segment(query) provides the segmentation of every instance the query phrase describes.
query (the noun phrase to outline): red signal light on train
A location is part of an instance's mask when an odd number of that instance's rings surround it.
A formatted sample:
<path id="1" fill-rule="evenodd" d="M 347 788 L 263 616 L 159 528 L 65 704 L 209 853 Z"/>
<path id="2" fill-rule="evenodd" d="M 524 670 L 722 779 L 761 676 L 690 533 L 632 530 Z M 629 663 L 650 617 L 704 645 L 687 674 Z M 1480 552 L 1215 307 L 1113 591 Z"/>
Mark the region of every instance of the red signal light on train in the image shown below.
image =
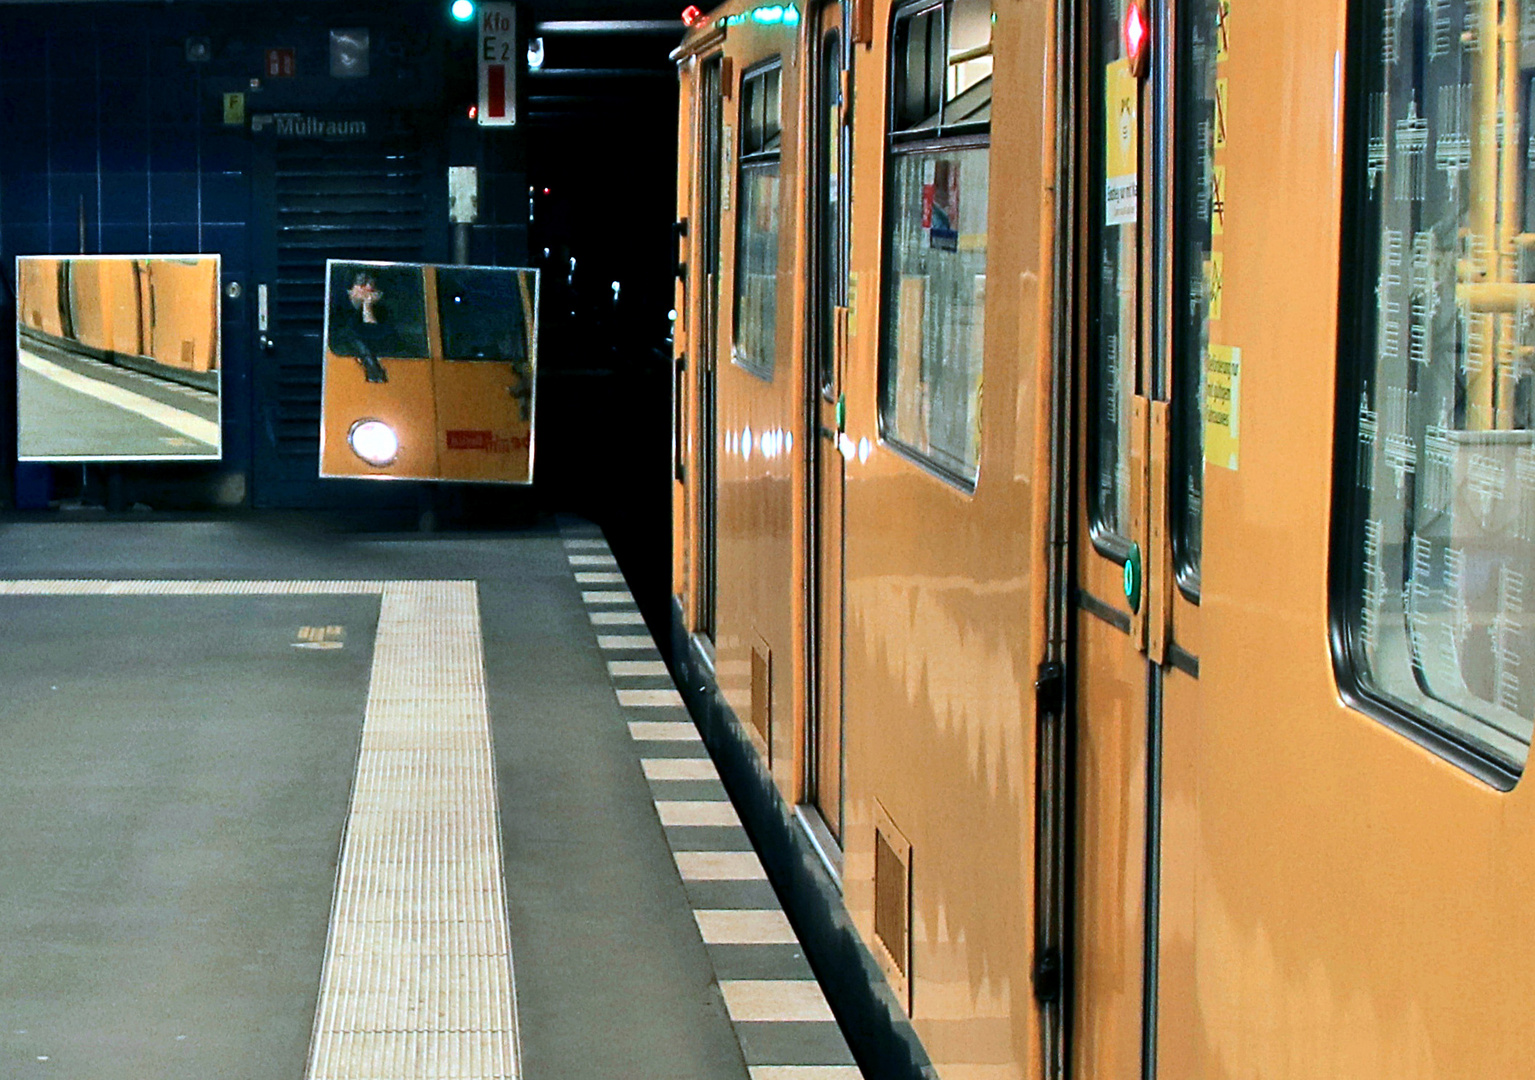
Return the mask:
<path id="1" fill-rule="evenodd" d="M 1149 51 L 1150 27 L 1141 0 L 1131 0 L 1126 9 L 1123 27 L 1123 40 L 1127 61 L 1132 75 L 1138 78 L 1145 76 L 1147 59 Z"/>
<path id="2" fill-rule="evenodd" d="M 681 12 L 681 19 L 685 26 L 692 27 L 702 20 L 703 14 L 697 6 L 690 5 Z"/>

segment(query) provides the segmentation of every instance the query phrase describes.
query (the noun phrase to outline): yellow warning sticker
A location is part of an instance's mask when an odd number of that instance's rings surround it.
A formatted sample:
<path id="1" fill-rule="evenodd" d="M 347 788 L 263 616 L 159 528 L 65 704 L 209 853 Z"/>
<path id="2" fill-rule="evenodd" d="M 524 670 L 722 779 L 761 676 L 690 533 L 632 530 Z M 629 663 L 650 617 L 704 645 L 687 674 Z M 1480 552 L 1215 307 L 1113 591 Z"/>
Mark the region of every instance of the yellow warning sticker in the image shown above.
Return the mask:
<path id="1" fill-rule="evenodd" d="M 1227 136 L 1227 119 L 1228 79 L 1220 78 L 1216 82 L 1214 147 L 1219 148 L 1226 146 Z"/>
<path id="2" fill-rule="evenodd" d="M 1228 57 L 1228 24 L 1230 8 L 1229 0 L 1220 0 L 1218 7 L 1216 33 L 1217 52 L 1216 56 L 1217 62 L 1224 62 Z"/>
<path id="3" fill-rule="evenodd" d="M 1207 347 L 1205 371 L 1204 430 L 1204 458 L 1207 463 L 1233 470 L 1238 468 L 1240 432 L 1239 428 L 1241 359 L 1239 347 L 1212 344 Z"/>
<path id="4" fill-rule="evenodd" d="M 1222 316 L 1223 282 L 1223 254 L 1218 251 L 1211 251 L 1204 264 L 1204 273 L 1207 303 L 1207 321 L 1219 321 Z"/>
<path id="5" fill-rule="evenodd" d="M 1138 110 L 1139 82 L 1131 72 L 1127 60 L 1121 59 L 1105 65 L 1105 226 L 1132 224 L 1137 220 L 1138 202 Z"/>
<path id="6" fill-rule="evenodd" d="M 1223 235 L 1224 229 L 1225 196 L 1226 184 L 1226 169 L 1224 165 L 1212 165 L 1211 195 L 1211 227 L 1212 235 Z"/>

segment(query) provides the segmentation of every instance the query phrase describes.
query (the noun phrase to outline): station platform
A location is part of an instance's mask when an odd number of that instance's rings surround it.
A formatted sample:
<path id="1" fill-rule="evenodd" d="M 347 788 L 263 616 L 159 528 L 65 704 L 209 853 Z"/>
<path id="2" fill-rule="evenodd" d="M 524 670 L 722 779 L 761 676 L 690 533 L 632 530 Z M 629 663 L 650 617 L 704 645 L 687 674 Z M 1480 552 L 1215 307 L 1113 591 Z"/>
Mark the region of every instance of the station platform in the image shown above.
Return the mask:
<path id="1" fill-rule="evenodd" d="M 0 523 L 0 1077 L 90 1080 L 508 1078 L 594 1080 L 851 1080 L 862 1075 L 607 546 L 597 529 L 576 520 L 495 536 L 355 534 L 253 519 L 208 521 L 116 520 Z"/>

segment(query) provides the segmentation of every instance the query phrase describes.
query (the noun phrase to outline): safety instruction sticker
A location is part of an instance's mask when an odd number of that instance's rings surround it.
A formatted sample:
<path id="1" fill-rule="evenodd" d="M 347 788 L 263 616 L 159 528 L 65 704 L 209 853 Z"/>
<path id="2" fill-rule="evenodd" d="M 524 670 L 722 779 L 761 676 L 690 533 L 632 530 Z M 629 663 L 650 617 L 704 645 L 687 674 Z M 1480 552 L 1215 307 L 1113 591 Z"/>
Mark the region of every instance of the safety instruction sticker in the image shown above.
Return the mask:
<path id="1" fill-rule="evenodd" d="M 1206 463 L 1234 470 L 1238 468 L 1240 432 L 1239 426 L 1240 412 L 1241 353 L 1238 347 L 1211 344 L 1206 349 L 1204 413 L 1204 455 Z"/>
<path id="2" fill-rule="evenodd" d="M 1105 226 L 1132 224 L 1137 220 L 1138 194 L 1138 81 L 1131 72 L 1127 60 L 1120 59 L 1105 66 Z"/>

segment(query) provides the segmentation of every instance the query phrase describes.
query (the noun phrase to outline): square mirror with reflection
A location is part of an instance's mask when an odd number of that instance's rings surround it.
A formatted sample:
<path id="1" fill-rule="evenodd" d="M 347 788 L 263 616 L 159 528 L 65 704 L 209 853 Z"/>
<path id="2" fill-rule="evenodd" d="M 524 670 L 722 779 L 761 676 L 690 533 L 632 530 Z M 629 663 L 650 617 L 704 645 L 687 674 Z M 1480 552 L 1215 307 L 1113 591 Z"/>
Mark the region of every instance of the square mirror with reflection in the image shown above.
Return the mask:
<path id="1" fill-rule="evenodd" d="M 218 460 L 221 456 L 219 255 L 20 256 L 16 267 L 18 460 L 37 462 L 83 462 L 157 460 Z"/>
<path id="2" fill-rule="evenodd" d="M 320 473 L 325 477 L 433 480 L 524 484 L 532 481 L 539 272 L 534 269 L 403 263 L 333 261 L 328 262 Z"/>

